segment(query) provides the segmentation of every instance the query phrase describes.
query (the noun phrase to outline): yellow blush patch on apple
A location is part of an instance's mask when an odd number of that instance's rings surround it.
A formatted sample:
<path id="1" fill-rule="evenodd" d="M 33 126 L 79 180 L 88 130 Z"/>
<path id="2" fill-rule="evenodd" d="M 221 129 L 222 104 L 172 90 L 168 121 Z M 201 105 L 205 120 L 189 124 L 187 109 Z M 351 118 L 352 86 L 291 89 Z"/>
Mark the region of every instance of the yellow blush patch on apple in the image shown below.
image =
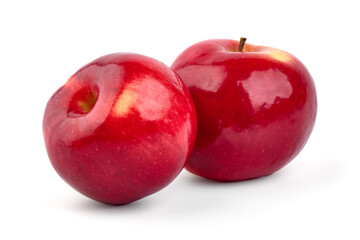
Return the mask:
<path id="1" fill-rule="evenodd" d="M 135 99 L 134 93 L 135 92 L 129 89 L 124 89 L 122 94 L 120 95 L 119 96 L 115 104 L 115 109 L 114 113 L 118 116 L 122 116 L 123 117 L 127 115 Z"/>
<path id="2" fill-rule="evenodd" d="M 273 50 L 265 52 L 265 53 L 269 55 L 273 58 L 279 61 L 284 62 L 288 62 L 292 59 L 290 55 L 288 53 L 278 50 Z"/>
<path id="3" fill-rule="evenodd" d="M 131 109 L 138 112 L 142 118 L 147 120 L 152 121 L 163 118 L 168 112 L 171 105 L 170 96 L 166 89 L 164 85 L 157 81 L 153 79 L 149 78 L 142 78 L 144 79 L 139 79 L 126 86 L 122 92 L 118 97 L 114 105 L 113 112 L 116 116 L 121 117 L 125 117 L 129 114 Z"/>

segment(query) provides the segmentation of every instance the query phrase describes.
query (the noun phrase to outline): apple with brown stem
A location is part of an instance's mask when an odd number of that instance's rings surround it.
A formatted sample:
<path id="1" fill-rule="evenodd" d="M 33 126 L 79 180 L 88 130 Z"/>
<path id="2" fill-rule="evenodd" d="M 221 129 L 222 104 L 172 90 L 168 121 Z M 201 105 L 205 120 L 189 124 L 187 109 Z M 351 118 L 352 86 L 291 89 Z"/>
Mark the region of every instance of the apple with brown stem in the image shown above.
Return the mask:
<path id="1" fill-rule="evenodd" d="M 311 134 L 315 121 L 317 109 L 317 100 L 314 82 L 308 70 L 297 58 L 284 51 L 268 47 L 252 45 L 245 43 L 246 38 L 241 38 L 240 42 L 232 40 L 209 40 L 200 42 L 190 47 L 180 54 L 171 66 L 180 76 L 189 90 L 195 104 L 198 116 L 198 134 L 193 152 L 186 167 L 187 170 L 197 175 L 219 181 L 236 181 L 255 178 L 271 174 L 286 165 L 301 151 Z"/>

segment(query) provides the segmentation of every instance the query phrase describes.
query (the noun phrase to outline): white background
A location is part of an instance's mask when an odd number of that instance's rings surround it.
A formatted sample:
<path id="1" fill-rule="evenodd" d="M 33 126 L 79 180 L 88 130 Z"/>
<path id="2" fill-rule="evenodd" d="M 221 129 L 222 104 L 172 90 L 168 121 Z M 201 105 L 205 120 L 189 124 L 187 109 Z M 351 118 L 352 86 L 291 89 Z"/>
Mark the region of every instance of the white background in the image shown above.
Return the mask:
<path id="1" fill-rule="evenodd" d="M 239 1 L 154 1 L 14 1 L 0 2 L 0 185 L 0 239 L 241 239 L 360 239 L 359 227 L 360 204 L 359 189 L 360 178 L 359 133 L 360 85 L 359 70 L 360 16 L 356 1 L 275 1 Z M 294 161 L 275 174 L 255 180 L 236 183 L 222 184 L 204 180 L 185 171 L 168 187 L 149 197 L 125 206 L 112 207 L 92 201 L 76 192 L 60 179 L 49 162 L 42 138 L 42 118 L 47 100 L 78 68 L 98 57 L 113 52 L 134 52 L 150 56 L 170 65 L 181 51 L 198 41 L 214 38 L 238 39 L 244 35 L 251 44 L 269 46 L 285 50 L 297 56 L 308 68 L 314 78 L 317 89 L 319 107 L 317 121 L 312 135 L 305 148 Z"/>

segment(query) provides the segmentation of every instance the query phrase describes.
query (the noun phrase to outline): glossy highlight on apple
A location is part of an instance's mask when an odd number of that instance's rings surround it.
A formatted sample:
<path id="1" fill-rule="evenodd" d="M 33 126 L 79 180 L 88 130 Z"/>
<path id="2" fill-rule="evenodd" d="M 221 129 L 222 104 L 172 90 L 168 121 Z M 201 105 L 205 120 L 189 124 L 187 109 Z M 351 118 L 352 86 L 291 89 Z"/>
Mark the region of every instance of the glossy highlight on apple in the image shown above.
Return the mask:
<path id="1" fill-rule="evenodd" d="M 168 67 L 154 59 L 136 54 L 122 53 L 103 56 L 84 66 L 69 79 L 50 99 L 46 107 L 43 122 L 43 133 L 49 158 L 54 168 L 63 179 L 76 190 L 88 197 L 101 202 L 112 204 L 125 204 L 140 199 L 156 192 L 168 185 L 182 170 L 191 152 L 195 140 L 197 128 L 196 112 L 191 98 L 186 87 L 176 73 Z"/>
<path id="2" fill-rule="evenodd" d="M 172 182 L 184 168 L 195 175 L 217 181 L 228 182 L 252 179 L 272 174 L 293 160 L 305 145 L 314 127 L 317 110 L 317 99 L 314 81 L 303 63 L 291 54 L 278 49 L 248 44 L 244 37 L 239 41 L 223 39 L 206 40 L 190 46 L 179 55 L 170 67 L 152 58 L 132 53 L 118 53 L 106 55 L 87 64 L 70 77 L 68 81 L 56 91 L 47 103 L 43 119 L 43 134 L 48 155 L 52 165 L 61 178 L 77 191 L 94 200 L 113 205 L 125 204 L 144 198 L 162 189 Z"/>
<path id="3" fill-rule="evenodd" d="M 186 168 L 190 172 L 203 177 L 219 181 L 237 181 L 257 178 L 271 174 L 285 166 L 301 151 L 308 139 L 314 126 L 317 109 L 317 100 L 314 82 L 308 70 L 297 58 L 284 51 L 268 47 L 247 44 L 243 38 L 239 41 L 220 39 L 203 41 L 193 45 L 180 54 L 171 66 L 180 76 L 189 90 L 195 104 L 198 116 L 198 133 L 194 149 Z"/>

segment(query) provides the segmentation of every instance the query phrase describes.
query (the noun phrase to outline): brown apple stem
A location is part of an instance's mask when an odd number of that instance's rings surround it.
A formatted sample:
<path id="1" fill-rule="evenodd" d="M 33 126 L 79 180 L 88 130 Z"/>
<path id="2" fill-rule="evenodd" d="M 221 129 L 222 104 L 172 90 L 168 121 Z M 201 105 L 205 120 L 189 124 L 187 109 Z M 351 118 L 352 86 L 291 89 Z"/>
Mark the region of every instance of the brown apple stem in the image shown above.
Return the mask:
<path id="1" fill-rule="evenodd" d="M 244 51 L 245 41 L 246 43 L 246 38 L 242 37 L 241 36 L 239 45 L 238 50 L 239 52 L 243 52 Z"/>

